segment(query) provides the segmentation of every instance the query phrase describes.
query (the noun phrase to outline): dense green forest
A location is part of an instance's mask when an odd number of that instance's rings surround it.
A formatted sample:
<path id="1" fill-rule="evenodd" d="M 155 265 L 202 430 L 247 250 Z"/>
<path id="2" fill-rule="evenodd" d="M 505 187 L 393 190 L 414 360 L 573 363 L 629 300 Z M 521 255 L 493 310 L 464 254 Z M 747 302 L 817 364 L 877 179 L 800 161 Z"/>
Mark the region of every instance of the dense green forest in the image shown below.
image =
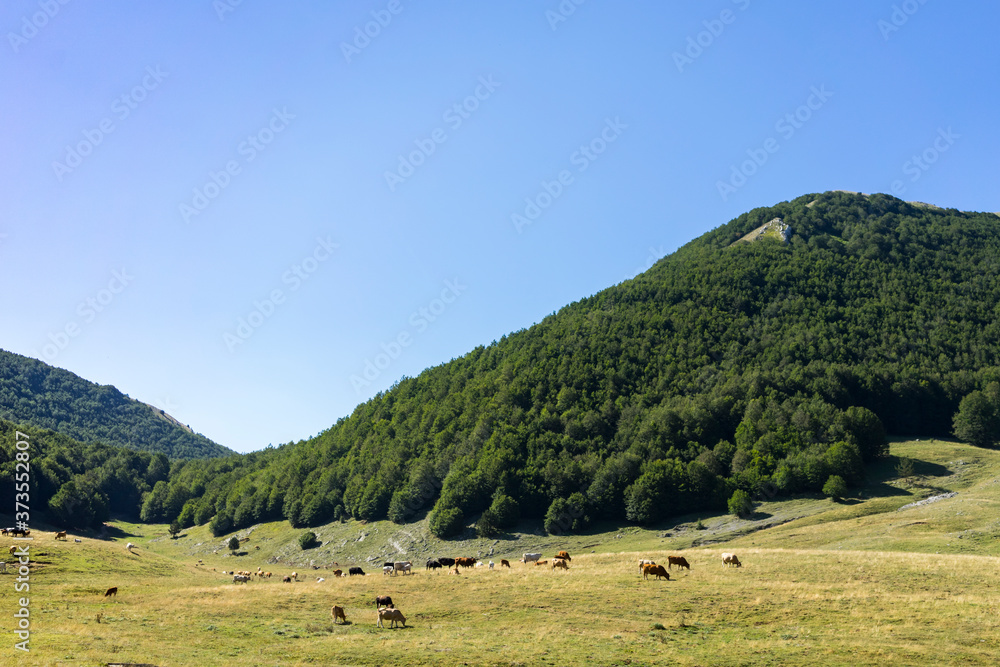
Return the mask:
<path id="1" fill-rule="evenodd" d="M 429 514 L 430 529 L 441 537 L 455 534 L 474 522 L 480 534 L 497 534 L 521 518 L 542 519 L 550 532 L 579 530 L 596 519 L 649 523 L 696 510 L 722 510 L 753 497 L 822 492 L 838 476 L 851 486 L 864 480 L 864 464 L 887 453 L 886 434 L 956 437 L 993 447 L 1000 435 L 1000 217 L 913 205 L 888 196 L 825 193 L 753 210 L 677 250 L 642 275 L 566 307 L 536 325 L 398 383 L 312 439 L 243 456 L 175 462 L 167 479 L 148 478 L 141 509 L 142 520 L 210 524 L 217 535 L 264 520 L 286 519 L 294 526 L 311 526 L 346 517 L 410 522 Z M 742 236 L 778 216 L 791 227 L 791 238 L 733 244 Z"/>
<path id="2" fill-rule="evenodd" d="M 232 451 L 173 422 L 159 410 L 141 402 L 130 399 L 114 387 L 95 384 L 65 370 L 53 367 L 37 360 L 0 350 L 0 418 L 19 423 L 30 424 L 62 433 L 80 442 L 96 442 L 150 452 L 162 452 L 170 458 L 197 458 L 229 455 Z"/>
<path id="3" fill-rule="evenodd" d="M 14 483 L 0 484 L 0 506 L 12 509 L 15 505 L 15 492 L 25 492 L 29 499 L 17 498 L 29 506 L 32 519 L 37 520 L 42 512 L 46 512 L 51 523 L 67 528 L 97 527 L 113 513 L 117 516 L 137 520 L 142 499 L 156 483 L 168 480 L 171 463 L 163 453 L 142 452 L 98 443 L 82 444 L 62 434 L 28 425 L 19 425 L 0 419 L 0 480 L 30 483 L 17 489 Z M 29 480 L 22 477 L 25 467 L 30 474 Z M 16 448 L 18 439 L 25 443 L 20 449 Z"/>

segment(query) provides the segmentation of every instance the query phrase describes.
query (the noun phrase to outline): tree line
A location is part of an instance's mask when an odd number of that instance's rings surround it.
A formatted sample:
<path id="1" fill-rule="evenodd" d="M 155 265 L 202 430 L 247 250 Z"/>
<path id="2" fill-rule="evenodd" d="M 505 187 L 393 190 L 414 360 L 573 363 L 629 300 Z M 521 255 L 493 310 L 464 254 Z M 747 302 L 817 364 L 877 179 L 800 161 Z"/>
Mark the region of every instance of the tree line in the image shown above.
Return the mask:
<path id="1" fill-rule="evenodd" d="M 174 462 L 168 477 L 149 481 L 139 509 L 142 520 L 210 525 L 216 536 L 263 521 L 284 519 L 297 528 L 348 518 L 409 522 L 428 516 L 431 531 L 446 538 L 474 523 L 480 535 L 497 535 L 524 518 L 541 519 L 549 532 L 579 531 L 598 518 L 647 524 L 692 511 L 728 509 L 733 501 L 762 492 L 839 494 L 864 480 L 864 464 L 887 454 L 886 434 L 966 438 L 980 446 L 994 446 L 1000 431 L 1000 280 L 1000 219 L 993 215 L 915 206 L 888 196 L 824 193 L 750 211 L 667 256 L 642 275 L 563 308 L 540 323 L 393 385 L 314 438 L 241 456 Z M 742 235 L 779 216 L 793 231 L 788 242 L 735 243 Z"/>

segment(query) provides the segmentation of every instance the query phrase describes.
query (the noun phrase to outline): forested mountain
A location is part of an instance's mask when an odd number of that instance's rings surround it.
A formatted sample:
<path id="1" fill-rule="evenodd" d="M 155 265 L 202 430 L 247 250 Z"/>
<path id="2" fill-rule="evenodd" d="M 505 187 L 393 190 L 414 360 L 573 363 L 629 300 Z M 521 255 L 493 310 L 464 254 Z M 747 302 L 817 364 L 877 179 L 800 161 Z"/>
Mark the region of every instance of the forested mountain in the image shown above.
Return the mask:
<path id="1" fill-rule="evenodd" d="M 229 455 L 234 452 L 181 425 L 161 410 L 127 397 L 113 386 L 95 384 L 65 370 L 53 367 L 37 360 L 0 350 L 0 418 L 17 423 L 30 424 L 64 434 L 75 440 L 87 443 L 96 442 L 150 452 L 161 452 L 171 458 L 197 458 Z"/>
<path id="2" fill-rule="evenodd" d="M 864 477 L 863 461 L 885 455 L 885 433 L 969 438 L 990 446 L 1000 437 L 1000 217 L 913 205 L 885 195 L 864 196 L 838 192 L 812 195 L 746 213 L 664 258 L 644 274 L 568 306 L 534 326 L 395 384 L 313 439 L 244 456 L 182 462 L 145 497 L 141 514 L 145 520 L 179 520 L 184 526 L 211 520 L 216 535 L 263 520 L 287 518 L 293 526 L 314 525 L 346 516 L 407 522 L 429 510 L 431 530 L 444 537 L 475 520 L 482 534 L 496 533 L 521 517 L 543 517 L 549 531 L 575 530 L 597 517 L 646 523 L 697 509 L 722 508 L 740 494 L 819 492 L 834 475 L 853 485 Z M 742 236 L 779 217 L 788 237 L 735 244 Z"/>

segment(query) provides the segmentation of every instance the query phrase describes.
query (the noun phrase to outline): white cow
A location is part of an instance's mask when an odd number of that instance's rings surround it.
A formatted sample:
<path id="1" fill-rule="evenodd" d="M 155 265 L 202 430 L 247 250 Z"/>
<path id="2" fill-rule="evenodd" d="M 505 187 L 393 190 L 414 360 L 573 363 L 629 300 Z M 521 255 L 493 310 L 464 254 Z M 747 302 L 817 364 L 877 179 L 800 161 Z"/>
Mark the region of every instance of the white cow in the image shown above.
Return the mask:
<path id="1" fill-rule="evenodd" d="M 530 562 L 537 562 L 541 558 L 542 554 L 540 553 L 524 553 L 521 562 L 526 564 Z"/>
<path id="2" fill-rule="evenodd" d="M 412 567 L 412 563 L 409 561 L 402 562 L 394 562 L 394 570 L 397 572 L 401 572 L 405 574 L 410 574 Z"/>
<path id="3" fill-rule="evenodd" d="M 126 544 L 125 548 L 130 552 L 136 547 L 136 545 L 130 542 Z"/>
<path id="4" fill-rule="evenodd" d="M 489 569 L 492 570 L 494 569 L 494 563 L 491 559 L 489 562 Z"/>
<path id="5" fill-rule="evenodd" d="M 736 554 L 728 553 L 722 553 L 723 566 L 727 566 L 731 565 L 737 567 L 742 567 L 742 564 L 738 558 Z"/>
<path id="6" fill-rule="evenodd" d="M 395 573 L 394 572 L 394 566 L 392 565 L 387 565 L 383 566 L 383 576 L 387 575 Z"/>

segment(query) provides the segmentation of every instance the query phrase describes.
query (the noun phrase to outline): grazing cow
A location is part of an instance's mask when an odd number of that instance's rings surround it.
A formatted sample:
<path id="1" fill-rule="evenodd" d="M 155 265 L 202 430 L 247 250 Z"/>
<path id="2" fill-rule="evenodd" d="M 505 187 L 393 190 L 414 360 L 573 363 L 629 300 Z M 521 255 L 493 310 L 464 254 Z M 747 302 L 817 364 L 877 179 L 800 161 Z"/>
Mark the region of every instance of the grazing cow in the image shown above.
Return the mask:
<path id="1" fill-rule="evenodd" d="M 112 587 L 108 589 L 104 595 L 104 597 L 115 596 L 116 596 L 118 591 L 117 587 Z"/>
<path id="2" fill-rule="evenodd" d="M 568 570 L 568 562 L 564 559 L 558 558 L 553 560 L 552 565 L 552 569 L 560 568 Z"/>
<path id="3" fill-rule="evenodd" d="M 461 557 L 455 559 L 455 564 L 456 568 L 460 566 L 463 567 L 474 567 L 477 561 L 477 558 L 471 558 Z"/>
<path id="4" fill-rule="evenodd" d="M 265 572 L 264 575 L 267 578 L 271 578 L 272 574 L 269 570 L 268 572 Z"/>
<path id="5" fill-rule="evenodd" d="M 502 559 L 501 562 L 501 566 L 505 567 L 510 568 L 510 564 L 508 560 Z"/>
<path id="6" fill-rule="evenodd" d="M 294 580 L 292 581 L 297 581 L 297 572 L 293 572 L 290 577 Z"/>
<path id="7" fill-rule="evenodd" d="M 737 567 L 742 567 L 742 563 L 741 563 L 736 554 L 728 553 L 723 553 L 722 556 L 723 565 L 727 566 L 731 565 Z"/>
<path id="8" fill-rule="evenodd" d="M 485 563 L 480 561 L 481 562 L 476 562 L 475 565 L 476 568 L 481 568 L 486 566 L 486 564 Z"/>
<path id="9" fill-rule="evenodd" d="M 285 576 L 282 578 L 282 582 L 285 583 L 291 583 L 292 581 L 291 577 L 287 576 Z"/>
<path id="10" fill-rule="evenodd" d="M 428 559 L 426 563 L 425 569 L 438 569 L 442 568 L 442 564 L 439 560 L 435 559 Z"/>
<path id="11" fill-rule="evenodd" d="M 542 554 L 540 553 L 524 553 L 521 562 L 526 564 L 530 562 L 537 562 L 541 558 Z"/>
<path id="12" fill-rule="evenodd" d="M 447 557 L 440 557 L 436 559 L 443 567 L 447 567 L 449 568 L 455 566 L 455 559 Z"/>
<path id="13" fill-rule="evenodd" d="M 64 531 L 60 531 L 55 534 L 55 538 L 53 538 L 57 540 L 60 539 L 66 540 L 67 538 L 67 533 Z"/>
<path id="14" fill-rule="evenodd" d="M 126 544 L 125 548 L 130 552 L 137 546 L 130 542 Z"/>
<path id="15" fill-rule="evenodd" d="M 376 608 L 377 609 L 384 606 L 385 607 L 394 608 L 394 604 L 390 596 L 377 596 L 375 600 Z"/>
<path id="16" fill-rule="evenodd" d="M 489 562 L 489 569 L 492 570 L 494 569 L 494 563 L 491 559 Z"/>
<path id="17" fill-rule="evenodd" d="M 536 560 L 535 562 L 535 566 L 546 565 L 548 562 L 548 560 Z"/>
<path id="18" fill-rule="evenodd" d="M 74 538 L 74 542 L 77 543 L 82 543 L 82 540 L 78 538 Z"/>
<path id="19" fill-rule="evenodd" d="M 644 567 L 643 574 L 644 579 L 648 578 L 648 575 L 653 575 L 659 578 L 663 577 L 669 580 L 670 578 L 669 574 L 665 568 L 661 565 L 647 565 Z"/>
<path id="20" fill-rule="evenodd" d="M 390 628 L 393 628 L 397 622 L 401 623 L 404 628 L 405 626 L 405 618 L 399 610 L 390 608 L 384 608 L 377 611 L 378 616 L 377 627 L 384 628 L 383 621 L 390 621 Z"/>
<path id="21" fill-rule="evenodd" d="M 668 556 L 668 569 L 670 569 L 673 565 L 690 570 L 690 566 L 688 562 L 684 557 L 674 556 Z"/>
<path id="22" fill-rule="evenodd" d="M 349 570 L 349 574 L 350 576 L 359 575 L 365 575 L 365 574 L 362 569 L 363 568 L 358 567 L 354 566 L 356 567 L 350 567 Z"/>
<path id="23" fill-rule="evenodd" d="M 9 553 L 12 555 L 16 553 L 14 552 L 18 549 L 14 546 L 10 546 L 9 549 Z"/>
<path id="24" fill-rule="evenodd" d="M 237 574 L 233 576 L 233 583 L 247 583 L 251 580 L 250 576 L 243 574 Z"/>
<path id="25" fill-rule="evenodd" d="M 339 577 L 343 574 L 341 569 L 338 569 L 334 570 L 333 575 L 335 577 Z M 268 577 L 269 575 L 270 577 L 270 573 L 266 573 Z"/>
<path id="26" fill-rule="evenodd" d="M 405 561 L 401 562 L 395 562 L 393 565 L 395 572 L 401 572 L 405 574 L 410 574 L 412 567 L 412 563 L 409 561 Z"/>
<path id="27" fill-rule="evenodd" d="M 30 530 L 23 528 L 8 528 L 7 533 L 11 536 L 19 536 L 26 537 L 30 534 Z"/>
<path id="28" fill-rule="evenodd" d="M 8 535 L 8 530 L 7 528 L 3 528 L 1 529 L 0 530 L 0 535 L 4 536 Z"/>
<path id="29" fill-rule="evenodd" d="M 394 566 L 390 565 L 384 565 L 383 568 L 383 576 L 391 574 L 395 573 L 394 572 Z"/>
<path id="30" fill-rule="evenodd" d="M 639 570 L 641 573 L 645 565 L 654 565 L 655 563 L 654 561 L 645 559 L 640 559 L 639 562 Z"/>
<path id="31" fill-rule="evenodd" d="M 558 558 L 566 560 L 567 562 L 571 562 L 571 558 L 567 551 L 559 551 L 555 558 Z"/>
<path id="32" fill-rule="evenodd" d="M 335 605 L 332 608 L 332 614 L 335 625 L 340 618 L 346 625 L 347 621 L 346 616 L 343 608 L 339 606 Z"/>

